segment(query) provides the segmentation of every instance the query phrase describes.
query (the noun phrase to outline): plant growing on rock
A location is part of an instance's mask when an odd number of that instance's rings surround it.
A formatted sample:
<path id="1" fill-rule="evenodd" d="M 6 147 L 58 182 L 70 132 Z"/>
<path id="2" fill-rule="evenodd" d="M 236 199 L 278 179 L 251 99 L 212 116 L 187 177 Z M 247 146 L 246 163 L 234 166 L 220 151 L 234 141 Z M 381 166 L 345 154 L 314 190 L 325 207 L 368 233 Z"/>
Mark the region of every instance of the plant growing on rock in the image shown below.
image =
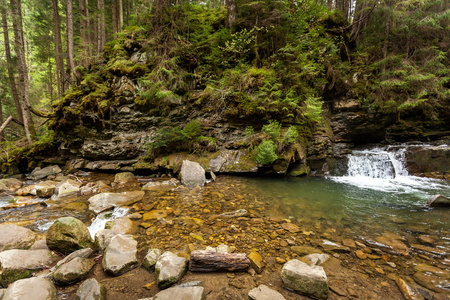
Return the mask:
<path id="1" fill-rule="evenodd" d="M 278 157 L 275 151 L 277 147 L 273 141 L 269 140 L 264 140 L 257 146 L 256 151 L 255 160 L 262 165 L 267 165 L 273 163 Z"/>

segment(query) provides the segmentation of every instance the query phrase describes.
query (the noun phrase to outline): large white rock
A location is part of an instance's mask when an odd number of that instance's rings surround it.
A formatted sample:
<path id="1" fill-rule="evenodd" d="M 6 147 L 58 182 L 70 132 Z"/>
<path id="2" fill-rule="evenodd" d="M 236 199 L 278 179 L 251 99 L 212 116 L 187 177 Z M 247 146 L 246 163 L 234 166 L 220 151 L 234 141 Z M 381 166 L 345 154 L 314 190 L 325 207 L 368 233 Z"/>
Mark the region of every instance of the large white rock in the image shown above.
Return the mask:
<path id="1" fill-rule="evenodd" d="M 138 265 L 137 256 L 137 243 L 131 236 L 119 234 L 113 237 L 110 242 L 105 251 L 102 262 L 102 266 L 105 271 L 110 273 L 115 276 L 122 274 L 134 268 Z"/>
<path id="2" fill-rule="evenodd" d="M 85 278 L 89 273 L 95 264 L 94 260 L 88 258 L 76 257 L 68 262 L 63 264 L 56 269 L 52 274 L 54 281 L 59 284 L 67 285 L 81 280 Z"/>
<path id="3" fill-rule="evenodd" d="M 37 300 L 57 300 L 57 293 L 56 289 L 54 285 L 50 280 L 37 277 L 32 278 L 19 280 L 10 285 L 3 296 L 2 300 L 26 300 L 30 299 Z"/>
<path id="4" fill-rule="evenodd" d="M 201 300 L 205 299 L 204 290 L 204 288 L 199 286 L 195 286 L 191 287 L 175 287 L 169 288 L 158 293 L 154 296 L 153 300 L 173 300 L 177 299 L 188 300 Z"/>
<path id="5" fill-rule="evenodd" d="M 182 278 L 187 271 L 188 261 L 186 258 L 180 257 L 170 251 L 166 251 L 159 257 L 155 266 L 157 281 L 158 286 L 162 289 L 168 288 Z"/>
<path id="6" fill-rule="evenodd" d="M 329 288 L 326 274 L 321 266 L 309 265 L 299 260 L 295 259 L 287 262 L 283 267 L 281 273 L 282 281 L 285 286 L 286 287 L 302 294 L 309 295 L 319 299 L 328 299 Z"/>
<path id="7" fill-rule="evenodd" d="M 101 284 L 94 278 L 90 278 L 92 279 L 85 280 L 79 287 L 77 291 L 74 299 L 77 300 L 105 300 L 106 298 L 106 288 Z"/>
<path id="8" fill-rule="evenodd" d="M 261 285 L 249 291 L 248 295 L 250 300 L 285 300 L 285 299 L 280 293 L 276 291 L 271 289 L 265 285 Z"/>
<path id="9" fill-rule="evenodd" d="M 142 200 L 145 194 L 145 191 L 130 191 L 132 192 L 114 193 L 104 193 L 98 194 L 88 199 L 89 204 L 90 202 L 89 209 L 97 214 L 104 211 L 117 206 L 123 206 L 130 205 L 134 203 Z"/>
<path id="10" fill-rule="evenodd" d="M 192 162 L 187 160 L 184 160 L 181 168 L 180 175 L 181 181 L 186 187 L 191 188 L 198 186 L 204 186 L 206 181 L 205 172 L 205 171 L 202 166 L 196 162 Z"/>
<path id="11" fill-rule="evenodd" d="M 47 176 L 59 173 L 62 171 L 59 166 L 55 165 L 51 166 L 48 166 L 44 168 L 36 168 L 32 171 L 31 176 L 32 177 L 36 180 L 38 180 L 47 177 Z"/>
<path id="12" fill-rule="evenodd" d="M 434 196 L 427 202 L 426 206 L 435 207 L 450 207 L 450 198 L 438 194 Z"/>
<path id="13" fill-rule="evenodd" d="M 33 245 L 37 238 L 37 235 L 32 231 L 26 228 L 15 225 L 9 224 L 0 225 L 0 252 L 11 249 L 27 249 Z"/>

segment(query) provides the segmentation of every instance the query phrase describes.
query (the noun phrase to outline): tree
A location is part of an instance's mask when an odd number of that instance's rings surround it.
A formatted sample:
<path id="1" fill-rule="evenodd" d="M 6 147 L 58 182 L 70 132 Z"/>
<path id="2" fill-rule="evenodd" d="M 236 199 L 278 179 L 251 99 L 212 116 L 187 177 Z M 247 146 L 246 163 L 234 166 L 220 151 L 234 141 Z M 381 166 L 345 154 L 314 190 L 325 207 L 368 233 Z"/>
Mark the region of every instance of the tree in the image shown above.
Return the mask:
<path id="1" fill-rule="evenodd" d="M 61 97 L 67 89 L 68 77 L 64 69 L 63 53 L 62 49 L 61 32 L 61 25 L 59 13 L 58 0 L 52 0 L 53 17 L 54 37 L 55 57 L 57 73 L 57 77 L 58 97 Z"/>
<path id="2" fill-rule="evenodd" d="M 75 58 L 74 49 L 74 28 L 73 15 L 72 0 L 67 0 L 66 2 L 67 18 L 67 41 L 68 59 L 71 72 L 72 73 L 75 80 L 77 80 L 78 76 L 75 66 L 75 61 L 74 63 Z"/>
<path id="3" fill-rule="evenodd" d="M 33 140 L 36 134 L 30 110 L 29 96 L 28 92 L 29 88 L 28 73 L 24 50 L 23 27 L 21 7 L 21 3 L 20 0 L 10 0 L 13 23 L 15 47 L 16 54 L 18 58 L 19 86 L 21 98 L 21 104 L 23 117 L 23 121 L 25 133 L 27 139 L 30 144 Z"/>

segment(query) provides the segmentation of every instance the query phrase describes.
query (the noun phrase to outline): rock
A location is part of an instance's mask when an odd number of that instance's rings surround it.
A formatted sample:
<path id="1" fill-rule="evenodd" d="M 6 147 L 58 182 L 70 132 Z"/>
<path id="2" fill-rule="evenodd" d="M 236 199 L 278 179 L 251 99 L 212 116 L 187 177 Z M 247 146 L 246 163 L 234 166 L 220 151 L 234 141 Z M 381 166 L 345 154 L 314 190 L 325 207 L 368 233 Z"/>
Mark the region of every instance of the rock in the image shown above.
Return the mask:
<path id="1" fill-rule="evenodd" d="M 90 202 L 89 209 L 97 214 L 104 211 L 117 206 L 123 206 L 130 205 L 137 202 L 142 200 L 145 194 L 145 191 L 130 191 L 132 192 L 114 193 L 104 193 L 98 194 L 88 199 L 89 204 Z"/>
<path id="2" fill-rule="evenodd" d="M 291 251 L 299 255 L 307 255 L 316 253 L 320 253 L 323 252 L 313 247 L 307 246 L 291 246 Z"/>
<path id="3" fill-rule="evenodd" d="M 256 251 L 252 251 L 248 256 L 248 257 L 250 260 L 251 267 L 258 273 L 261 273 L 264 267 L 263 262 L 261 255 L 257 252 Z"/>
<path id="4" fill-rule="evenodd" d="M 36 197 L 30 196 L 18 196 L 14 198 L 13 198 L 11 202 L 3 206 L 3 209 L 7 209 L 23 207 L 33 205 L 40 203 L 41 203 L 45 200 Z"/>
<path id="5" fill-rule="evenodd" d="M 424 146 L 422 147 L 408 147 L 405 154 L 406 162 L 406 167 L 410 173 L 416 174 L 438 172 L 441 174 L 447 173 L 450 169 L 450 146 Z"/>
<path id="6" fill-rule="evenodd" d="M 47 232 L 46 238 L 49 249 L 60 252 L 66 254 L 70 253 L 76 250 L 88 247 L 92 242 L 91 237 L 89 231 L 87 227 L 84 223 L 77 219 L 72 217 L 62 217 L 55 221 L 50 227 Z"/>
<path id="7" fill-rule="evenodd" d="M 313 253 L 315 254 L 310 254 L 302 258 L 303 261 L 310 265 L 321 265 L 330 259 L 330 255 L 326 254 L 318 253 Z"/>
<path id="8" fill-rule="evenodd" d="M 105 271 L 110 273 L 115 276 L 125 273 L 134 268 L 138 265 L 137 256 L 137 242 L 130 236 L 119 234 L 112 238 L 109 244 L 106 248 L 103 258 L 102 262 L 102 266 Z"/>
<path id="9" fill-rule="evenodd" d="M 192 287 L 175 287 L 169 288 L 158 293 L 154 296 L 153 300 L 173 300 L 177 299 L 188 300 L 201 300 L 205 299 L 204 288 L 199 286 L 194 286 Z"/>
<path id="10" fill-rule="evenodd" d="M 297 225 L 290 223 L 284 223 L 280 226 L 282 226 L 282 228 L 292 233 L 296 233 L 300 231 L 300 229 Z"/>
<path id="11" fill-rule="evenodd" d="M 9 224 L 0 225 L 0 252 L 11 249 L 27 249 L 32 246 L 37 239 L 37 235 L 32 231 L 26 228 L 20 226 Z"/>
<path id="12" fill-rule="evenodd" d="M 168 251 L 166 251 L 159 257 L 155 266 L 157 281 L 158 286 L 162 289 L 168 288 L 182 278 L 187 271 L 188 261 L 186 258 L 180 257 L 173 253 Z"/>
<path id="13" fill-rule="evenodd" d="M 243 217 L 248 215 L 248 211 L 244 209 L 240 209 L 233 212 L 229 212 L 223 213 L 217 216 L 218 217 L 234 218 L 235 217 Z"/>
<path id="14" fill-rule="evenodd" d="M 74 300 L 105 300 L 107 291 L 103 284 L 100 284 L 95 278 L 91 278 L 86 280 L 81 284 L 77 290 Z"/>
<path id="15" fill-rule="evenodd" d="M 132 182 L 136 182 L 136 178 L 134 174 L 130 172 L 123 172 L 121 173 L 117 173 L 115 176 L 114 182 L 121 185 Z"/>
<path id="16" fill-rule="evenodd" d="M 449 295 L 450 295 L 450 293 L 447 288 L 450 284 L 450 278 L 447 277 L 447 278 L 435 275 L 435 274 L 427 272 L 416 272 L 413 276 L 414 281 L 418 283 L 420 285 L 428 289 L 438 293 L 443 293 Z"/>
<path id="17" fill-rule="evenodd" d="M 39 187 L 35 189 L 36 193 L 36 197 L 37 196 L 41 198 L 49 198 L 54 194 L 56 187 L 57 186 L 39 186 Z"/>
<path id="18" fill-rule="evenodd" d="M 23 183 L 19 180 L 14 178 L 9 178 L 7 179 L 1 179 L 0 182 L 0 192 L 3 191 L 10 193 L 13 193 L 22 187 Z"/>
<path id="19" fill-rule="evenodd" d="M 72 196 L 81 194 L 81 188 L 80 190 L 81 185 L 80 183 L 73 180 L 69 179 L 57 186 L 56 189 L 55 194 L 58 198 Z"/>
<path id="20" fill-rule="evenodd" d="M 175 179 L 170 179 L 172 180 L 162 181 L 153 181 L 149 182 L 142 187 L 142 190 L 165 190 L 172 189 L 178 186 L 179 182 Z"/>
<path id="21" fill-rule="evenodd" d="M 93 267 L 95 263 L 93 259 L 77 257 L 68 262 L 63 264 L 56 269 L 52 274 L 54 281 L 59 284 L 67 285 L 81 280 L 85 278 Z"/>
<path id="22" fill-rule="evenodd" d="M 49 267 L 51 265 L 55 262 L 55 255 L 51 251 L 45 250 L 27 250 L 11 249 L 0 253 L 0 286 L 7 287 L 11 283 L 19 279 L 30 277 L 32 272 L 38 270 Z"/>
<path id="23" fill-rule="evenodd" d="M 144 258 L 142 265 L 143 268 L 150 272 L 153 272 L 158 259 L 161 255 L 161 250 L 154 248 L 152 249 L 150 249 Z"/>
<path id="24" fill-rule="evenodd" d="M 358 258 L 363 260 L 367 258 L 367 256 L 364 252 L 360 250 L 356 250 L 355 253 Z"/>
<path id="25" fill-rule="evenodd" d="M 143 221 L 152 220 L 156 220 L 167 217 L 168 216 L 170 211 L 168 210 L 152 210 L 143 214 Z"/>
<path id="26" fill-rule="evenodd" d="M 189 161 L 188 160 L 184 160 L 181 168 L 180 175 L 181 181 L 185 186 L 189 188 L 193 188 L 197 186 L 201 186 L 202 188 L 205 184 L 206 180 L 205 174 L 205 170 L 198 163 Z"/>
<path id="27" fill-rule="evenodd" d="M 248 295 L 250 300 L 285 300 L 285 299 L 280 293 L 276 291 L 271 289 L 265 285 L 262 284 L 255 288 L 249 291 Z"/>
<path id="28" fill-rule="evenodd" d="M 227 150 L 221 150 L 219 154 L 216 158 L 210 160 L 208 170 L 218 173 L 257 173 L 258 169 L 257 163 L 252 157 L 251 151 L 247 149 L 241 150 Z"/>
<path id="29" fill-rule="evenodd" d="M 94 243 L 97 249 L 103 252 L 109 244 L 112 238 L 118 234 L 120 233 L 114 231 L 110 229 L 102 229 L 104 230 L 99 230 L 95 235 L 95 239 Z"/>
<path id="30" fill-rule="evenodd" d="M 131 218 L 125 217 L 120 217 L 120 218 L 110 221 L 106 223 L 105 229 L 109 229 L 115 232 L 122 234 L 126 234 L 131 233 L 131 232 L 133 228 L 133 221 L 129 219 Z"/>
<path id="31" fill-rule="evenodd" d="M 88 258 L 93 252 L 93 250 L 89 248 L 84 248 L 71 253 L 63 259 L 59 261 L 58 262 L 50 271 L 53 272 L 62 265 L 67 263 L 76 258 Z"/>
<path id="32" fill-rule="evenodd" d="M 406 300 L 424 300 L 424 298 L 416 288 L 412 285 L 401 278 L 396 278 L 396 283 Z"/>
<path id="33" fill-rule="evenodd" d="M 46 241 L 45 239 L 40 239 L 42 240 L 38 240 L 28 249 L 31 250 L 40 250 L 42 249 L 49 250 L 47 246 Z"/>
<path id="34" fill-rule="evenodd" d="M 281 273 L 282 283 L 288 288 L 301 293 L 321 299 L 327 299 L 328 297 L 329 290 L 327 277 L 325 272 L 321 266 L 312 266 L 295 259 L 287 262 L 283 267 Z"/>
<path id="35" fill-rule="evenodd" d="M 24 300 L 28 299 L 39 300 L 57 300 L 57 293 L 56 289 L 54 285 L 50 280 L 37 277 L 32 278 L 19 280 L 15 282 L 6 290 L 2 300 Z"/>
<path id="36" fill-rule="evenodd" d="M 31 172 L 31 176 L 34 180 L 38 180 L 46 177 L 50 175 L 56 174 L 62 172 L 62 171 L 59 166 L 55 165 L 51 166 L 48 166 L 44 168 L 36 168 Z"/>
<path id="37" fill-rule="evenodd" d="M 438 194 L 434 196 L 427 202 L 426 206 L 433 207 L 450 207 L 450 198 Z"/>
<path id="38" fill-rule="evenodd" d="M 328 240 L 322 240 L 318 242 L 318 245 L 324 249 L 325 251 L 339 253 L 345 253 L 350 251 L 350 249 L 339 244 Z"/>

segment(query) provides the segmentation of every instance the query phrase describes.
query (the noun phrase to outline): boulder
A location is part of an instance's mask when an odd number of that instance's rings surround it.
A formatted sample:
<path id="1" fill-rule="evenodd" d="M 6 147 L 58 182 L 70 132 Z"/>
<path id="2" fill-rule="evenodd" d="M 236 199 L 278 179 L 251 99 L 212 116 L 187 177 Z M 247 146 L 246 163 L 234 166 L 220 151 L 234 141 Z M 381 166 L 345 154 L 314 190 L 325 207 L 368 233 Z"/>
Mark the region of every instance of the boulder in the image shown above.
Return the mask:
<path id="1" fill-rule="evenodd" d="M 98 231 L 95 235 L 95 239 L 94 243 L 97 249 L 103 252 L 109 244 L 112 238 L 118 234 L 120 233 L 114 231 L 110 229 L 103 229 Z"/>
<path id="2" fill-rule="evenodd" d="M 60 252 L 66 254 L 70 253 L 76 250 L 88 247 L 92 242 L 91 237 L 89 231 L 87 227 L 84 223 L 77 219 L 72 217 L 62 217 L 55 221 L 50 227 L 47 232 L 46 238 L 49 249 Z"/>
<path id="3" fill-rule="evenodd" d="M 450 198 L 438 194 L 434 196 L 427 202 L 426 206 L 433 207 L 450 207 Z"/>
<path id="4" fill-rule="evenodd" d="M 56 289 L 54 285 L 50 280 L 37 277 L 32 278 L 24 279 L 15 282 L 6 290 L 2 300 L 23 300 L 27 299 L 40 300 L 57 300 L 57 293 Z"/>
<path id="5" fill-rule="evenodd" d="M 303 261 L 310 265 L 321 265 L 331 258 L 331 256 L 327 254 L 319 253 L 315 253 L 313 254 L 309 254 L 302 258 Z"/>
<path id="6" fill-rule="evenodd" d="M 150 249 L 144 258 L 142 265 L 143 268 L 150 272 L 153 272 L 158 259 L 161 255 L 161 250 L 154 248 L 152 249 Z"/>
<path id="7" fill-rule="evenodd" d="M 1 179 L 0 182 L 0 192 L 3 191 L 10 193 L 13 193 L 22 187 L 23 183 L 19 180 L 14 178 L 8 178 L 6 179 Z"/>
<path id="8" fill-rule="evenodd" d="M 117 173 L 115 176 L 114 182 L 121 185 L 131 182 L 136 182 L 136 178 L 134 174 L 130 172 L 120 172 L 122 173 Z"/>
<path id="9" fill-rule="evenodd" d="M 162 289 L 168 288 L 182 278 L 187 271 L 188 261 L 186 258 L 178 256 L 172 252 L 166 251 L 159 257 L 155 266 L 157 282 L 158 286 Z"/>
<path id="10" fill-rule="evenodd" d="M 43 250 L 27 250 L 11 249 L 0 253 L 0 286 L 7 287 L 11 283 L 19 279 L 30 277 L 32 272 L 38 270 L 49 267 L 51 265 L 55 262 L 55 255 L 50 251 L 42 249 Z"/>
<path id="11" fill-rule="evenodd" d="M 193 188 L 197 186 L 201 186 L 202 188 L 205 184 L 206 180 L 205 174 L 205 170 L 198 163 L 189 161 L 188 160 L 184 160 L 181 167 L 180 176 L 182 184 L 189 188 Z"/>
<path id="12" fill-rule="evenodd" d="M 261 284 L 260 286 L 249 291 L 248 295 L 250 300 L 285 300 L 285 299 L 280 293 L 276 291 L 271 289 L 265 285 Z"/>
<path id="13" fill-rule="evenodd" d="M 193 286 L 191 287 L 175 287 L 169 288 L 158 293 L 154 296 L 153 300 L 172 300 L 176 299 L 191 300 L 203 300 L 205 299 L 204 288 L 199 286 Z"/>
<path id="14" fill-rule="evenodd" d="M 81 185 L 79 182 L 69 179 L 62 183 L 57 186 L 55 193 L 56 194 L 58 198 L 70 196 L 77 195 L 81 194 Z"/>
<path id="15" fill-rule="evenodd" d="M 0 225 L 0 252 L 11 249 L 27 249 L 31 247 L 37 239 L 37 235 L 32 231 L 26 228 L 20 226 L 9 224 Z"/>
<path id="16" fill-rule="evenodd" d="M 31 176 L 34 180 L 38 180 L 46 177 L 50 175 L 56 174 L 61 172 L 62 171 L 59 166 L 55 165 L 51 166 L 48 166 L 44 168 L 36 168 L 32 171 Z"/>
<path id="17" fill-rule="evenodd" d="M 128 234 L 132 232 L 133 228 L 133 221 L 128 217 L 120 217 L 120 218 L 110 221 L 108 221 L 105 225 L 105 229 L 109 229 L 115 232 L 123 234 Z"/>
<path id="18" fill-rule="evenodd" d="M 91 279 L 86 280 L 81 284 L 77 290 L 74 300 L 105 300 L 106 298 L 106 289 L 103 284 L 100 284 L 95 278 L 91 278 Z"/>
<path id="19" fill-rule="evenodd" d="M 89 248 L 84 248 L 71 253 L 63 259 L 59 261 L 58 262 L 50 271 L 53 273 L 54 272 L 62 265 L 67 263 L 76 258 L 88 258 L 93 252 L 93 250 Z"/>
<path id="20" fill-rule="evenodd" d="M 282 282 L 286 288 L 291 289 L 297 292 L 320 299 L 328 299 L 329 290 L 327 277 L 325 272 L 321 266 L 309 265 L 296 259 L 287 262 L 283 267 L 281 273 Z"/>
<path id="21" fill-rule="evenodd" d="M 89 204 L 90 202 L 89 209 L 97 214 L 104 211 L 117 206 L 123 206 L 130 205 L 137 202 L 142 200 L 145 194 L 145 191 L 130 191 L 132 192 L 114 193 L 104 193 L 98 194 L 88 199 Z"/>
<path id="22" fill-rule="evenodd" d="M 115 276 L 122 274 L 134 268 L 138 265 L 137 256 L 137 242 L 130 236 L 119 234 L 112 238 L 110 242 L 105 251 L 102 262 L 102 266 L 105 271 L 110 273 Z"/>
<path id="23" fill-rule="evenodd" d="M 95 263 L 93 259 L 79 257 L 75 257 L 69 261 L 59 266 L 52 274 L 54 281 L 59 284 L 67 285 L 72 283 L 77 282 L 85 278 L 93 267 Z"/>
<path id="24" fill-rule="evenodd" d="M 30 194 L 38 196 L 38 197 L 47 198 L 51 197 L 54 193 L 56 189 L 57 182 L 48 180 L 50 181 L 45 181 L 28 187 L 32 187 Z M 26 188 L 22 188 L 24 189 L 28 188 L 27 186 Z"/>

